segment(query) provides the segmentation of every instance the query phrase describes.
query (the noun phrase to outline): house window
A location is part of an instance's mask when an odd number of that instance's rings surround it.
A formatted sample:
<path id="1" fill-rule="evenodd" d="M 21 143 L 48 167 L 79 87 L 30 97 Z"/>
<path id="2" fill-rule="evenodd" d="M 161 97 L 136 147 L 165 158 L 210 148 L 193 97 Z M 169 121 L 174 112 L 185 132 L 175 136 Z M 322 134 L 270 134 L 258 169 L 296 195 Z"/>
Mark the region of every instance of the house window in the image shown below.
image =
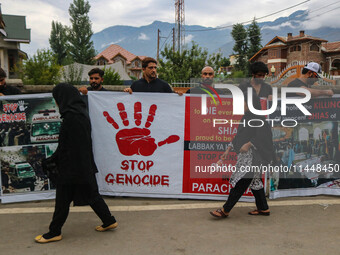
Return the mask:
<path id="1" fill-rule="evenodd" d="M 97 65 L 106 65 L 106 60 L 102 58 L 97 61 Z"/>
<path id="2" fill-rule="evenodd" d="M 12 75 L 14 74 L 15 60 L 15 58 L 13 54 L 9 54 L 8 58 L 9 68 L 9 74 Z"/>
<path id="3" fill-rule="evenodd" d="M 316 44 L 312 44 L 310 47 L 310 51 L 314 51 L 319 52 L 319 46 Z"/>
<path id="4" fill-rule="evenodd" d="M 294 45 L 290 47 L 290 52 L 299 51 L 301 51 L 301 46 L 299 45 Z"/>
<path id="5" fill-rule="evenodd" d="M 140 62 L 139 61 L 135 61 L 135 63 L 134 63 L 136 68 L 139 68 L 140 66 Z"/>
<path id="6" fill-rule="evenodd" d="M 340 59 L 335 59 L 332 63 L 332 70 L 340 70 Z"/>

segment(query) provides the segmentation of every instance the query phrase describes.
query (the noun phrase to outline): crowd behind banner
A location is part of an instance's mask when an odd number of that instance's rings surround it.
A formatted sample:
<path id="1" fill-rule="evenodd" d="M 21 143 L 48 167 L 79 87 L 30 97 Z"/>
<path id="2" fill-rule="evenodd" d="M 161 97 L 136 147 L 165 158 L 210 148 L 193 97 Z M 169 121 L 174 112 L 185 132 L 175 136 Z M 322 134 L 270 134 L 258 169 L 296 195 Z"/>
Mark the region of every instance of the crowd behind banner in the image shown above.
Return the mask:
<path id="1" fill-rule="evenodd" d="M 216 128 L 211 134 L 213 118 L 237 119 L 232 113 L 232 98 L 222 97 L 222 105 L 217 107 L 212 100 L 208 100 L 208 115 L 200 114 L 200 96 L 179 96 L 171 94 L 136 94 L 92 92 L 88 94 L 89 110 L 91 120 L 94 154 L 99 171 L 97 178 L 101 193 L 106 195 L 127 196 L 222 199 L 229 194 L 230 189 L 228 176 L 203 170 L 197 166 L 210 166 L 217 162 L 228 144 L 236 134 L 234 129 L 227 125 Z M 285 166 L 295 171 L 270 173 L 270 198 L 324 194 L 340 195 L 339 165 L 340 161 L 340 117 L 337 111 L 340 106 L 340 98 L 336 96 L 328 99 L 323 98 L 310 100 L 308 108 L 312 115 L 307 117 L 293 107 L 288 110 L 286 118 L 298 118 L 298 125 L 292 128 L 275 125 L 272 129 L 277 166 Z M 41 160 L 53 154 L 57 147 L 58 133 L 61 122 L 60 115 L 51 94 L 23 95 L 1 97 L 0 102 L 0 150 L 1 172 L 1 201 L 8 202 L 54 198 L 53 186 L 42 171 Z M 136 120 L 136 105 L 140 105 L 141 123 Z M 277 110 L 269 118 L 284 119 Z M 236 163 L 235 156 L 231 152 L 228 163 L 232 165 Z M 134 138 L 140 134 L 147 138 L 140 141 Z M 123 118 L 120 109 L 125 109 L 127 116 Z M 252 197 L 248 189 L 245 195 L 245 199 Z"/>

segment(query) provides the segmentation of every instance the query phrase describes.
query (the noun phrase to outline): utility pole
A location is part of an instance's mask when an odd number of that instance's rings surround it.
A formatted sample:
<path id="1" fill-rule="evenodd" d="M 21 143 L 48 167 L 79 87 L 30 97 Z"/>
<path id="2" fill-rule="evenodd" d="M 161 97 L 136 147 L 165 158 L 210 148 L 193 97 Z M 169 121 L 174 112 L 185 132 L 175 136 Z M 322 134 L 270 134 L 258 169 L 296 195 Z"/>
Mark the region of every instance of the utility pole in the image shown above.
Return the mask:
<path id="1" fill-rule="evenodd" d="M 185 34 L 184 27 L 185 21 L 184 4 L 184 0 L 175 0 L 175 24 L 177 44 L 177 51 L 181 51 L 181 47 L 184 46 Z"/>
<path id="2" fill-rule="evenodd" d="M 175 28 L 172 28 L 173 40 L 173 52 L 175 52 Z"/>
<path id="3" fill-rule="evenodd" d="M 159 62 L 159 53 L 160 39 L 160 29 L 158 29 L 157 40 L 157 62 Z"/>
<path id="4" fill-rule="evenodd" d="M 177 23 L 176 21 L 177 37 L 177 48 L 178 52 L 180 52 L 181 44 L 180 46 L 181 40 L 181 30 L 180 13 L 180 9 L 181 1 L 178 0 L 176 3 L 176 8 L 177 10 L 176 15 Z"/>

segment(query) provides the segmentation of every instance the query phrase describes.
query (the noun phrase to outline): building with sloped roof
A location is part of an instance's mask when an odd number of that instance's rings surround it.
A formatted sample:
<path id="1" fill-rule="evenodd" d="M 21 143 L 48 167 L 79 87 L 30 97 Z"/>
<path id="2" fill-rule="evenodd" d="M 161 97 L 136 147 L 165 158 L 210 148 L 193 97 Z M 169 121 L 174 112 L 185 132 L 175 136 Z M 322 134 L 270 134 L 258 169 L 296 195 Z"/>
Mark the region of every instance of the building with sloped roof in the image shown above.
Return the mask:
<path id="1" fill-rule="evenodd" d="M 137 56 L 130 52 L 126 50 L 120 46 L 116 44 L 112 44 L 109 46 L 95 57 L 96 63 L 96 65 L 106 65 L 121 62 L 122 64 L 129 76 L 133 76 L 139 79 L 140 78 L 142 77 L 142 60 L 147 57 L 145 56 Z"/>
<path id="2" fill-rule="evenodd" d="M 269 70 L 272 70 L 272 76 L 277 75 L 289 65 L 293 65 L 303 61 L 310 62 L 312 61 L 320 64 L 323 71 L 332 75 L 336 76 L 340 75 L 340 42 L 329 42 L 324 39 L 306 35 L 304 31 L 300 31 L 299 35 L 293 36 L 292 33 L 288 33 L 286 37 L 282 36 L 276 36 L 269 42 L 249 60 L 250 62 L 261 61 L 267 64 Z"/>
<path id="3" fill-rule="evenodd" d="M 20 50 L 20 43 L 30 43 L 30 29 L 26 29 L 26 17 L 24 16 L 12 15 L 2 14 L 0 8 L 0 64 L 1 68 L 5 71 L 9 79 L 13 78 L 17 78 L 17 75 L 14 71 L 14 66 L 21 60 L 27 58 L 27 54 Z"/>
<path id="4" fill-rule="evenodd" d="M 326 61 L 327 66 L 325 66 L 325 70 L 328 70 L 328 73 L 335 76 L 340 76 L 340 41 L 336 41 L 338 42 L 328 42 L 322 43 L 322 51 L 325 55 Z"/>

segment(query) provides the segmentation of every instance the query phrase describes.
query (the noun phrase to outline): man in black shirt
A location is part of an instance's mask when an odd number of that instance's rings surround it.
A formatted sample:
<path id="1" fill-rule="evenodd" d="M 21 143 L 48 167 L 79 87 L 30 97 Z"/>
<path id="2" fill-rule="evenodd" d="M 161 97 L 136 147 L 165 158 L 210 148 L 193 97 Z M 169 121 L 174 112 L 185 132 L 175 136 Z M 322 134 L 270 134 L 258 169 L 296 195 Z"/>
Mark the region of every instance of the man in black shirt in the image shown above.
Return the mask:
<path id="1" fill-rule="evenodd" d="M 0 96 L 11 95 L 21 94 L 21 91 L 16 87 L 9 85 L 6 84 L 6 78 L 7 76 L 5 72 L 1 67 L 0 69 Z"/>
<path id="2" fill-rule="evenodd" d="M 125 87 L 124 92 L 129 92 L 130 94 L 133 92 L 150 92 L 169 93 L 173 93 L 173 92 L 169 84 L 162 80 L 158 78 L 157 77 L 157 62 L 154 58 L 146 57 L 142 62 L 143 78 L 132 83 L 133 84 L 129 87 L 131 88 L 126 88 Z"/>
<path id="3" fill-rule="evenodd" d="M 297 78 L 289 83 L 287 87 L 299 87 L 304 88 L 310 91 L 312 99 L 313 98 L 321 96 L 327 96 L 332 97 L 334 94 L 333 90 L 326 90 L 309 88 L 321 77 L 317 74 L 321 72 L 321 68 L 319 64 L 314 62 L 309 62 L 303 69 L 301 74 L 299 78 Z M 305 94 L 301 93 L 289 93 L 288 92 L 287 97 L 294 97 L 305 96 Z"/>
<path id="4" fill-rule="evenodd" d="M 263 98 L 261 97 L 266 98 L 269 100 L 273 99 L 272 98 L 272 87 L 264 81 L 265 76 L 269 73 L 268 68 L 265 63 L 258 61 L 260 62 L 255 62 L 250 65 L 250 71 L 252 75 L 252 77 L 250 81 L 249 82 L 245 82 L 240 84 L 239 87 L 242 91 L 247 91 L 247 87 L 252 87 L 254 92 L 256 93 L 258 97 Z"/>
<path id="5" fill-rule="evenodd" d="M 104 77 L 104 72 L 103 70 L 98 68 L 93 68 L 95 69 L 90 70 L 88 74 L 89 76 L 90 86 L 86 88 L 85 86 L 80 88 L 79 89 L 80 92 L 85 95 L 89 92 L 87 91 L 107 91 L 102 85 L 104 80 L 103 75 Z"/>

